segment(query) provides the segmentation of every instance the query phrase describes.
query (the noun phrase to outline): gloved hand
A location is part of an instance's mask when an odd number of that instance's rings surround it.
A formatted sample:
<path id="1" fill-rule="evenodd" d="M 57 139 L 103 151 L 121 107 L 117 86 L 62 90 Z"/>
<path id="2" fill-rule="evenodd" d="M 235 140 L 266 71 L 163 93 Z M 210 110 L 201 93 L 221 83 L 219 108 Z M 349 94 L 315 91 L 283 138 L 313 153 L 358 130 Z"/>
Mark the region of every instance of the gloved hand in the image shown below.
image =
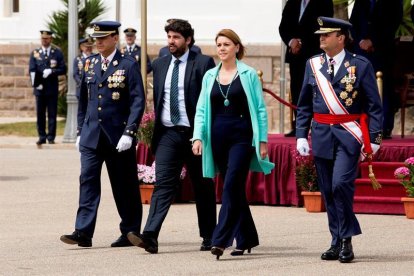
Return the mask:
<path id="1" fill-rule="evenodd" d="M 117 152 L 121 152 L 127 150 L 131 147 L 133 138 L 129 136 L 123 134 L 119 141 L 116 148 L 119 151 Z"/>
<path id="2" fill-rule="evenodd" d="M 373 155 L 377 154 L 375 153 L 380 149 L 380 145 L 372 143 L 371 142 L 371 147 L 373 151 Z"/>
<path id="3" fill-rule="evenodd" d="M 44 69 L 43 72 L 43 78 L 47 78 L 52 72 L 52 69 L 48 68 L 46 69 Z"/>
<path id="4" fill-rule="evenodd" d="M 310 150 L 308 142 L 306 138 L 298 138 L 297 141 L 297 150 L 301 156 L 309 156 L 309 152 Z"/>
<path id="5" fill-rule="evenodd" d="M 80 136 L 77 136 L 77 138 L 75 144 L 77 150 L 79 151 Z"/>
<path id="6" fill-rule="evenodd" d="M 41 83 L 40 85 L 36 87 L 36 90 L 43 90 L 43 86 Z"/>

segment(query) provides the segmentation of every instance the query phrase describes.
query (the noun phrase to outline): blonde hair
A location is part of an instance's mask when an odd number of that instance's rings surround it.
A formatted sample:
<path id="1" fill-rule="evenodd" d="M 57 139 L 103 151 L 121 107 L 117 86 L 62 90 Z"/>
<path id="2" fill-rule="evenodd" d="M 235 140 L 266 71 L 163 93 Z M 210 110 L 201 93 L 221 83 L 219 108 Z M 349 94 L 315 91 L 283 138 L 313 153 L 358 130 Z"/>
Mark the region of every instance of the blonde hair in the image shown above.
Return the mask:
<path id="1" fill-rule="evenodd" d="M 242 43 L 240 38 L 233 30 L 229 29 L 222 29 L 222 30 L 218 32 L 215 38 L 216 43 L 218 38 L 218 37 L 223 36 L 231 40 L 235 45 L 239 45 L 239 50 L 236 54 L 236 58 L 240 60 L 244 57 L 246 51 L 244 46 Z"/>

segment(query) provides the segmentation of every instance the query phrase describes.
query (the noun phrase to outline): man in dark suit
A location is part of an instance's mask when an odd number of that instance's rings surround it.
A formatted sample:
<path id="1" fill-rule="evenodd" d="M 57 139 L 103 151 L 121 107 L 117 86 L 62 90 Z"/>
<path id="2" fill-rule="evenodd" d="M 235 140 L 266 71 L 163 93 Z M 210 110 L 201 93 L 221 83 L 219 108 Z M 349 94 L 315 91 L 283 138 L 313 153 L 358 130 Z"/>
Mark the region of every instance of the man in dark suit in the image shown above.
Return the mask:
<path id="1" fill-rule="evenodd" d="M 189 50 L 194 32 L 188 21 L 178 19 L 165 27 L 168 38 L 168 42 L 171 55 L 156 59 L 153 64 L 154 84 L 154 94 L 155 124 L 151 148 L 155 152 L 156 166 L 156 183 L 146 224 L 142 235 L 136 232 L 128 233 L 128 239 L 135 245 L 143 248 L 149 253 L 158 253 L 158 237 L 164 220 L 170 207 L 180 181 L 180 174 L 183 164 L 186 164 L 194 189 L 200 234 L 203 240 L 200 250 L 206 251 L 211 249 L 211 239 L 216 223 L 216 210 L 214 184 L 212 179 L 202 178 L 201 157 L 192 154 L 192 145 L 191 140 L 193 131 L 195 111 L 201 88 L 204 73 L 215 66 L 213 58 L 202 55 L 197 55 Z"/>
<path id="2" fill-rule="evenodd" d="M 29 65 L 29 72 L 31 79 L 33 88 L 33 93 L 36 97 L 37 129 L 39 137 L 38 141 L 35 143 L 39 146 L 46 143 L 46 139 L 50 144 L 54 144 L 56 134 L 57 114 L 58 93 L 59 86 L 58 75 L 65 75 L 67 70 L 61 50 L 52 45 L 53 36 L 53 32 L 45 30 L 41 30 L 41 43 L 42 47 L 36 49 L 31 53 Z M 46 133 L 46 113 L 47 111 L 48 127 L 48 133 Z"/>
<path id="3" fill-rule="evenodd" d="M 330 231 L 332 238 L 330 248 L 320 256 L 322 260 L 338 260 L 343 263 L 350 262 L 354 259 L 354 255 L 351 241 L 352 237 L 361 233 L 360 225 L 353 211 L 354 183 L 357 176 L 360 156 L 372 155 L 379 149 L 382 138 L 382 113 L 381 102 L 372 65 L 366 58 L 350 53 L 344 49 L 349 40 L 349 29 L 351 25 L 348 21 L 333 18 L 319 17 L 320 29 L 315 33 L 320 34 L 320 44 L 325 53 L 313 57 L 307 61 L 303 85 L 298 103 L 297 123 L 296 127 L 297 149 L 300 155 L 304 156 L 309 155 L 308 133 L 311 127 L 312 149 L 317 172 L 318 180 L 327 210 Z"/>
<path id="4" fill-rule="evenodd" d="M 126 45 L 122 48 L 121 49 L 121 53 L 125 55 L 128 55 L 132 57 L 138 62 L 139 66 L 140 69 L 141 67 L 141 47 L 135 44 L 136 36 L 137 31 L 133 28 L 126 28 L 124 31 L 126 41 L 127 45 Z M 147 56 L 147 74 L 148 74 L 153 71 L 152 70 L 151 61 L 148 55 Z"/>
<path id="5" fill-rule="evenodd" d="M 290 87 L 291 103 L 296 105 L 299 97 L 304 75 L 306 60 L 316 54 L 321 52 L 318 39 L 313 33 L 318 29 L 317 20 L 318 16 L 333 16 L 333 5 L 332 0 L 288 0 L 283 10 L 281 22 L 279 26 L 279 32 L 283 41 L 287 47 L 285 58 L 286 63 L 289 63 L 290 79 Z M 286 134 L 287 137 L 295 137 L 295 118 L 292 122 L 292 131 Z M 296 111 L 294 113 L 296 119 Z"/>
<path id="6" fill-rule="evenodd" d="M 193 45 L 189 47 L 190 51 L 191 51 L 197 54 L 202 54 L 202 52 L 200 48 L 196 45 L 194 45 L 195 41 L 194 37 L 192 37 L 192 40 L 191 45 Z M 171 55 L 169 48 L 169 46 L 164 46 L 166 47 L 162 47 L 159 51 L 158 57 L 168 56 Z M 170 18 L 172 19 L 168 19 L 166 22 L 167 25 L 172 23 L 172 22 L 177 19 L 174 18 Z"/>
<path id="7" fill-rule="evenodd" d="M 93 39 L 89 37 L 90 38 L 83 38 L 79 40 L 79 44 L 80 54 L 76 57 L 75 58 L 73 62 L 73 77 L 75 81 L 76 85 L 76 96 L 79 101 L 81 83 L 83 72 L 83 70 L 86 58 L 90 56 L 92 54 L 93 46 Z"/>
<path id="8" fill-rule="evenodd" d="M 383 104 L 384 120 L 383 124 L 384 134 L 384 139 L 390 139 L 394 125 L 394 117 L 396 107 L 393 78 L 392 74 L 395 60 L 395 34 L 401 22 L 403 14 L 403 6 L 401 0 L 396 0 L 392 1 L 386 0 L 356 0 L 350 17 L 350 21 L 353 26 L 351 33 L 354 40 L 353 51 L 364 56 L 370 60 L 374 67 L 375 72 L 380 71 L 383 73 Z"/>
<path id="9" fill-rule="evenodd" d="M 145 107 L 145 98 L 141 74 L 136 61 L 129 56 L 123 56 L 116 48 L 119 38 L 118 30 L 120 23 L 113 21 L 103 21 L 92 23 L 94 31 L 91 36 L 96 38 L 96 47 L 100 54 L 92 55 L 86 59 L 83 73 L 78 110 L 78 137 L 76 143 L 81 155 L 80 195 L 75 227 L 75 231 L 71 234 L 61 236 L 61 241 L 68 244 L 76 244 L 82 247 L 92 247 L 92 238 L 94 233 L 101 190 L 101 171 L 103 162 L 105 162 L 118 212 L 121 218 L 120 226 L 121 236 L 110 247 L 122 247 L 131 245 L 126 236 L 129 231 L 140 231 L 142 212 L 142 206 L 138 186 L 136 158 L 136 135 Z"/>

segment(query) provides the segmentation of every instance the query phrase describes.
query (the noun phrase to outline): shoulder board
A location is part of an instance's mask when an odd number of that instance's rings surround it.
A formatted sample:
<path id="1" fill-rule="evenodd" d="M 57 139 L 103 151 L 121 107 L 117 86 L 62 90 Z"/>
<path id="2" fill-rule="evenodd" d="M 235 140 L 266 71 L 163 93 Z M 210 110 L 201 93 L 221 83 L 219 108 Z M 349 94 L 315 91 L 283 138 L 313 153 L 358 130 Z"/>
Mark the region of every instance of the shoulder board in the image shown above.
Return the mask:
<path id="1" fill-rule="evenodd" d="M 359 60 L 365 62 L 363 63 L 368 63 L 369 61 L 367 58 L 361 55 L 353 54 L 351 54 L 352 57 Z"/>

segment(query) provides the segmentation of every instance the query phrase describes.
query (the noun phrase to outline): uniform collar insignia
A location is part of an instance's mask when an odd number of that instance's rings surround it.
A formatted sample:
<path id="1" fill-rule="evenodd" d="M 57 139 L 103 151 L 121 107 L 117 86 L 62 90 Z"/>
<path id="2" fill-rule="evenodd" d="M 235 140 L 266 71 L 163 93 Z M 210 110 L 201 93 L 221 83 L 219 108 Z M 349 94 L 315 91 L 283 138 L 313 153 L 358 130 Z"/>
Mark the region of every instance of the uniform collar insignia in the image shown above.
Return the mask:
<path id="1" fill-rule="evenodd" d="M 116 60 L 114 60 L 113 63 L 114 66 L 117 66 L 118 65 L 118 61 Z"/>

